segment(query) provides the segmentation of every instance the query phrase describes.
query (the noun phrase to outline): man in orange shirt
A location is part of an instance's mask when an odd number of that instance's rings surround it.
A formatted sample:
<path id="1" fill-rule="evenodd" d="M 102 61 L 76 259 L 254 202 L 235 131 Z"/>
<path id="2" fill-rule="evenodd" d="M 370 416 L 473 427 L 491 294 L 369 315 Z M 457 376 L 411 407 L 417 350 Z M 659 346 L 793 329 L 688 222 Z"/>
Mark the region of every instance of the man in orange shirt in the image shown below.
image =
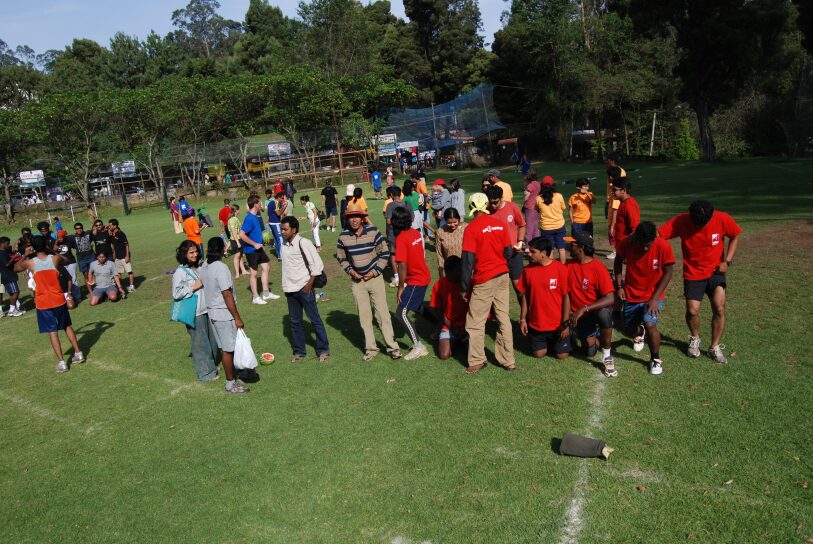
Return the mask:
<path id="1" fill-rule="evenodd" d="M 500 171 L 496 169 L 492 169 L 487 172 L 487 176 L 488 180 L 492 185 L 499 186 L 503 191 L 503 200 L 510 202 L 513 201 L 513 192 L 511 187 L 508 183 L 504 181 L 499 178 Z"/>
<path id="2" fill-rule="evenodd" d="M 200 225 L 195 216 L 194 209 L 190 209 L 186 212 L 187 214 L 183 222 L 183 228 L 188 240 L 193 241 L 198 247 L 202 259 L 203 257 L 203 250 L 201 233 L 207 226 L 206 224 Z"/>

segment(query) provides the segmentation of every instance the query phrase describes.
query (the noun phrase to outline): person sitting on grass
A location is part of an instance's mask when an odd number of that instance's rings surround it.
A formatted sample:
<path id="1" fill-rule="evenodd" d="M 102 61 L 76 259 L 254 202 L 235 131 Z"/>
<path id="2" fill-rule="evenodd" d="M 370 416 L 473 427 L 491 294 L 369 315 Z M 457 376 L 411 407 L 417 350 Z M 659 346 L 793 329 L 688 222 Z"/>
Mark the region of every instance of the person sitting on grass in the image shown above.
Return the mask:
<path id="1" fill-rule="evenodd" d="M 543 358 L 550 349 L 557 359 L 567 359 L 572 349 L 570 338 L 570 300 L 567 267 L 551 257 L 554 247 L 549 239 L 538 237 L 529 242 L 529 250 L 531 265 L 525 268 L 517 285 L 518 290 L 522 293 L 520 317 L 520 331 L 529 338 L 533 357 Z"/>
<path id="2" fill-rule="evenodd" d="M 206 263 L 201 267 L 199 276 L 203 283 L 204 294 L 206 301 L 206 308 L 213 337 L 222 353 L 222 365 L 226 377 L 225 392 L 229 394 L 238 394 L 249 393 L 248 389 L 243 382 L 235 377 L 234 362 L 234 354 L 238 329 L 245 327 L 237 308 L 231 273 L 229 269 L 222 261 L 225 251 L 225 243 L 221 237 L 214 237 L 208 240 Z"/>
<path id="3" fill-rule="evenodd" d="M 571 303 L 571 313 L 570 322 L 588 357 L 594 357 L 600 344 L 602 351 L 603 372 L 606 377 L 617 377 L 617 372 L 611 352 L 613 325 L 611 310 L 615 300 L 613 283 L 607 268 L 594 258 L 595 249 L 593 238 L 582 230 L 573 237 L 564 237 L 565 241 L 569 242 L 572 261 L 568 262 L 568 287 Z"/>
<path id="4" fill-rule="evenodd" d="M 125 297 L 125 292 L 120 281 L 120 277 L 113 262 L 107 259 L 107 253 L 103 250 L 99 250 L 97 254 L 97 261 L 90 264 L 87 283 L 91 289 L 91 296 L 90 305 L 94 306 L 99 304 L 106 298 L 112 302 Z"/>
<path id="5" fill-rule="evenodd" d="M 444 275 L 436 281 L 433 287 L 430 302 L 430 306 L 437 311 L 439 320 L 441 324 L 438 340 L 438 358 L 442 360 L 449 359 L 453 354 L 454 348 L 465 344 L 468 339 L 465 329 L 468 305 L 460 296 L 461 287 L 460 283 L 462 274 L 462 259 L 458 256 L 451 256 L 444 260 Z"/>
<path id="6" fill-rule="evenodd" d="M 35 237 L 31 243 L 35 254 L 30 257 L 26 256 L 15 265 L 14 272 L 21 272 L 26 271 L 31 273 L 36 284 L 36 288 L 34 296 L 39 332 L 43 334 L 48 334 L 53 351 L 57 358 L 56 371 L 61 373 L 68 372 L 70 368 L 64 358 L 58 331 L 64 330 L 74 350 L 71 363 L 82 363 L 85 359 L 79 346 L 72 324 L 67 304 L 59 280 L 57 267 L 63 262 L 60 256 L 51 254 L 47 248 L 47 241 L 45 237 Z"/>
<path id="7" fill-rule="evenodd" d="M 614 272 L 616 295 L 623 303 L 624 326 L 627 333 L 634 336 L 633 348 L 637 352 L 642 351 L 645 339 L 648 344 L 650 352 L 649 372 L 654 375 L 662 374 L 662 361 L 659 354 L 660 342 L 660 334 L 657 327 L 663 307 L 665 290 L 672 276 L 675 259 L 671 245 L 664 239 L 659 237 L 654 223 L 646 221 L 639 224 L 632 235 L 616 245 L 617 256 L 614 262 Z M 626 264 L 626 273 L 623 274 L 623 264 Z"/>

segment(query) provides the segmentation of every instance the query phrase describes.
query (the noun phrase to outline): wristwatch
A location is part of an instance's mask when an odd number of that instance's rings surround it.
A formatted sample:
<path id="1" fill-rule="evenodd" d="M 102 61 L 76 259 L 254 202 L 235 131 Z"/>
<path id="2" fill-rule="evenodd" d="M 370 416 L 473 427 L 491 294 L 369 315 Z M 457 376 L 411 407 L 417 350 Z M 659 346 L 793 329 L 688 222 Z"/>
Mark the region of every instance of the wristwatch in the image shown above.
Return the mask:
<path id="1" fill-rule="evenodd" d="M 726 266 L 731 266 L 733 264 L 733 260 L 727 260 L 723 261 L 728 265 Z"/>

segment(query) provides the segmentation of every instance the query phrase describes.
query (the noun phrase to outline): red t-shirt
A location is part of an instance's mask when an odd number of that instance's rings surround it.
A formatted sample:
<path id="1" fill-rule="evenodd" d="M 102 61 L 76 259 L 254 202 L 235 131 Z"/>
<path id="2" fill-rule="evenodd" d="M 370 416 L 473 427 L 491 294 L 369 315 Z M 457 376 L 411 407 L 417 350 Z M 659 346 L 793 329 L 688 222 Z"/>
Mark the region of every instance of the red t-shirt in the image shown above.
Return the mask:
<path id="1" fill-rule="evenodd" d="M 565 297 L 569 292 L 567 267 L 558 261 L 551 261 L 550 265 L 543 266 L 534 264 L 525 268 L 517 286 L 520 292 L 526 293 L 528 300 L 528 325 L 538 331 L 552 331 L 558 328 L 562 322 L 562 310 Z"/>
<path id="2" fill-rule="evenodd" d="M 512 245 L 518 241 L 517 234 L 518 228 L 526 225 L 523 215 L 519 207 L 514 202 L 503 201 L 503 207 L 491 214 L 491 217 L 501 220 L 509 227 L 509 235 L 512 241 Z"/>
<path id="3" fill-rule="evenodd" d="M 225 227 L 227 224 L 230 216 L 231 210 L 230 206 L 225 206 L 219 210 L 218 218 Z"/>
<path id="4" fill-rule="evenodd" d="M 634 198 L 630 197 L 620 203 L 619 207 L 616 213 L 616 218 L 614 234 L 616 244 L 619 244 L 631 235 L 640 222 L 640 209 L 637 202 Z"/>
<path id="5" fill-rule="evenodd" d="M 571 310 L 576 311 L 582 307 L 591 304 L 600 298 L 615 291 L 608 269 L 594 257 L 590 262 L 583 264 L 573 261 L 568 262 L 568 287 L 571 300 Z"/>
<path id="6" fill-rule="evenodd" d="M 681 248 L 684 262 L 683 275 L 685 280 L 704 280 L 709 278 L 723 259 L 724 251 L 724 237 L 732 238 L 738 236 L 742 231 L 741 227 L 725 212 L 715 211 L 707 224 L 701 228 L 696 227 L 688 213 L 678 215 L 668 221 L 658 229 L 660 236 L 666 239 L 681 237 Z"/>
<path id="7" fill-rule="evenodd" d="M 395 261 L 398 263 L 403 262 L 407 264 L 407 274 L 405 278 L 405 283 L 409 285 L 418 286 L 427 286 L 431 280 L 431 275 L 426 263 L 421 234 L 416 229 L 409 229 L 401 232 L 397 237 L 396 242 Z"/>
<path id="8" fill-rule="evenodd" d="M 474 253 L 475 257 L 472 285 L 482 284 L 499 275 L 508 272 L 504 249 L 514 244 L 510 237 L 508 229 L 504 222 L 494 218 L 487 214 L 481 213 L 468 224 L 463 235 L 462 251 Z"/>
<path id="9" fill-rule="evenodd" d="M 451 329 L 462 329 L 465 327 L 468 308 L 467 304 L 460 295 L 461 287 L 460 283 L 455 283 L 444 277 L 436 281 L 433 287 L 430 303 L 430 307 L 437 309 L 442 310 L 445 318 L 449 321 Z"/>
<path id="10" fill-rule="evenodd" d="M 627 238 L 624 242 L 617 246 L 618 257 L 626 261 L 626 270 L 624 278 L 624 291 L 628 302 L 647 302 L 653 295 L 657 285 L 663 275 L 663 266 L 675 263 L 674 253 L 670 244 L 664 239 L 659 237 L 655 239 L 649 250 L 645 252 L 632 238 Z M 664 299 L 664 294 L 660 295 L 660 300 Z"/>

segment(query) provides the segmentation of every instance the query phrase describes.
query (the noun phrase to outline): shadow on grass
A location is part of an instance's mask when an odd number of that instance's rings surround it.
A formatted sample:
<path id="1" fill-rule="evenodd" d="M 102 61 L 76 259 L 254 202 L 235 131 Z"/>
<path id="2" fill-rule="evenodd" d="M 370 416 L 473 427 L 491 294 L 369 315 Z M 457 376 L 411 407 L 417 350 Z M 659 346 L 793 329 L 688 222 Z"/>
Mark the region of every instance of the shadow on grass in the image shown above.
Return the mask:
<path id="1" fill-rule="evenodd" d="M 562 442 L 561 438 L 552 437 L 550 443 L 550 447 L 552 452 L 556 454 L 560 454 L 560 447 Z"/>
<path id="2" fill-rule="evenodd" d="M 134 277 L 134 282 L 135 288 L 139 288 L 146 280 L 145 276 L 140 275 Z"/>
<path id="3" fill-rule="evenodd" d="M 80 328 L 76 329 L 79 344 L 84 354 L 86 355 L 90 353 L 92 348 L 98 341 L 105 332 L 115 325 L 113 322 L 99 321 L 87 324 Z"/>
<path id="4" fill-rule="evenodd" d="M 323 317 L 326 325 L 341 333 L 350 344 L 357 347 L 363 352 L 365 341 L 362 329 L 357 315 L 348 313 L 340 310 L 332 310 Z M 375 322 L 374 329 L 377 328 L 377 322 Z"/>

